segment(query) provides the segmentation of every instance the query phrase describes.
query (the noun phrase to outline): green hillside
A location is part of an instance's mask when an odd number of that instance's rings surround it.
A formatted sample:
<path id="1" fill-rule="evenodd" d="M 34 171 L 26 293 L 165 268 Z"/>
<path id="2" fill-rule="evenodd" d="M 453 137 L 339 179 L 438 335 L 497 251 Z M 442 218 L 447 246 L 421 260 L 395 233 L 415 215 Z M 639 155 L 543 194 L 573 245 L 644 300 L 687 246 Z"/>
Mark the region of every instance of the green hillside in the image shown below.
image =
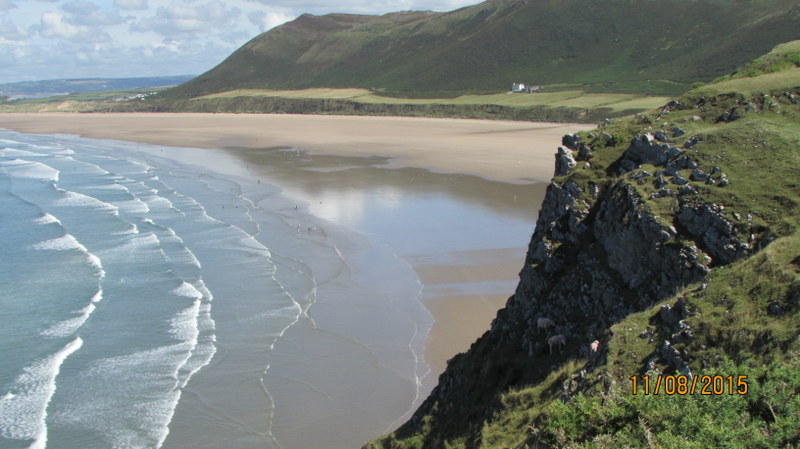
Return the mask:
<path id="1" fill-rule="evenodd" d="M 365 446 L 370 449 L 461 448 L 797 448 L 800 441 L 800 215 L 800 40 L 776 47 L 772 52 L 705 86 L 701 86 L 659 108 L 576 135 L 566 135 L 557 158 L 557 171 L 544 200 L 517 290 L 486 333 L 465 353 L 452 358 L 438 385 L 412 418 L 395 432 Z M 538 329 L 537 317 L 551 316 L 557 324 L 546 334 Z M 559 333 L 567 336 L 565 347 L 549 348 L 546 337 Z"/>
<path id="2" fill-rule="evenodd" d="M 492 0 L 447 13 L 409 12 L 372 16 L 337 14 L 321 16 L 305 15 L 254 38 L 209 72 L 169 92 L 169 98 L 185 98 L 237 89 L 301 89 L 317 87 L 370 89 L 379 93 L 407 96 L 499 92 L 509 89 L 512 82 L 545 85 L 582 85 L 594 92 L 628 92 L 675 95 L 686 91 L 693 82 L 711 80 L 770 50 L 776 44 L 800 38 L 800 0 Z"/>

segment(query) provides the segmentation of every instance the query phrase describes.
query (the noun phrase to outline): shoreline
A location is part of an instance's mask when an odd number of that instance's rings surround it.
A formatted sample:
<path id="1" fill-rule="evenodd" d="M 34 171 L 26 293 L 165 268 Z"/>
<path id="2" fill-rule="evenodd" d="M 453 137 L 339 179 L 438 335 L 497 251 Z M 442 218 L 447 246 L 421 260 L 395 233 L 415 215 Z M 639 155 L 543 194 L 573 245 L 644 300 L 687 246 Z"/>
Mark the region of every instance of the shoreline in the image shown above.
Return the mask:
<path id="1" fill-rule="evenodd" d="M 449 360 L 480 336 L 514 290 L 546 184 L 538 181 L 552 177 L 553 155 L 563 133 L 584 129 L 582 124 L 570 129 L 564 125 L 490 122 L 476 120 L 332 116 L 261 116 L 186 114 L 116 114 L 109 116 L 78 114 L 0 114 L 0 127 L 39 134 L 63 133 L 172 147 L 158 156 L 207 168 L 219 173 L 261 179 L 283 190 L 283 194 L 303 205 L 304 212 L 341 226 L 370 234 L 381 234 L 375 243 L 390 247 L 417 274 L 422 286 L 419 301 L 435 319 L 423 343 L 425 359 L 430 371 L 420 379 L 421 392 L 410 412 L 424 400 Z M 392 215 L 398 199 L 418 205 Z M 438 217 L 453 204 L 462 204 L 451 217 Z M 532 169 L 529 163 L 508 164 L 512 161 L 534 160 L 543 165 Z M 495 164 L 481 162 L 495 154 L 501 154 Z M 287 144 L 292 132 L 302 144 Z M 269 122 L 272 126 L 266 130 L 253 127 Z M 381 133 L 386 133 L 388 142 L 381 142 Z M 535 176 L 520 177 L 523 170 Z M 464 228 L 455 233 L 449 231 L 454 227 Z"/>
<path id="2" fill-rule="evenodd" d="M 0 113 L 0 127 L 36 134 L 61 133 L 77 134 L 84 137 L 111 139 L 177 147 L 218 148 L 260 148 L 287 147 L 305 150 L 312 154 L 388 158 L 387 168 L 414 167 L 427 169 L 434 172 L 473 175 L 496 181 L 520 184 L 550 181 L 554 164 L 553 156 L 563 134 L 594 128 L 595 125 L 466 119 L 401 117 L 273 114 L 143 113 Z"/>
<path id="3" fill-rule="evenodd" d="M 238 156 L 247 167 L 276 163 L 260 160 L 255 151 L 276 151 L 277 147 L 294 148 L 297 155 L 306 154 L 320 170 L 340 170 L 339 166 L 377 167 L 377 174 L 392 169 L 421 170 L 435 176 L 439 174 L 465 175 L 463 183 L 452 192 L 468 191 L 468 195 L 486 204 L 497 202 L 496 197 L 513 195 L 513 202 L 528 196 L 535 196 L 528 204 L 531 233 L 545 184 L 552 176 L 554 155 L 562 134 L 592 127 L 580 124 L 528 123 L 468 119 L 391 117 L 236 114 L 152 113 L 78 114 L 74 113 L 1 113 L 0 127 L 35 134 L 68 133 L 90 138 L 110 139 L 161 146 L 175 147 L 175 151 L 192 151 L 190 147 L 215 150 L 165 156 L 219 170 L 214 154 L 219 151 Z M 431 333 L 431 339 L 440 343 L 425 351 L 438 356 L 428 362 L 433 367 L 443 370 L 450 350 L 463 351 L 487 328 L 496 311 L 514 291 L 510 290 L 494 294 L 470 292 L 461 288 L 440 293 L 425 292 L 423 301 L 437 323 Z M 456 284 L 465 285 L 464 273 L 494 272 L 490 280 L 516 283 L 518 269 L 522 266 L 529 233 L 524 240 L 511 243 L 519 252 L 518 260 L 511 263 L 499 260 L 486 264 L 476 262 L 473 268 L 466 269 L 461 265 L 461 274 L 454 274 L 452 261 L 430 265 L 426 262 L 408 262 L 432 292 L 440 285 Z M 459 298 L 481 310 L 477 317 L 452 321 L 451 316 Z M 311 195 L 300 194 L 310 206 L 309 213 L 336 221 L 337 217 L 325 217 L 326 208 L 315 205 Z M 466 334 L 458 323 L 474 323 L 486 320 L 485 327 Z M 312 171 L 308 177 L 298 180 L 291 195 L 312 182 L 316 174 Z M 295 181 L 294 175 L 276 181 L 276 185 L 283 188 Z M 471 176 L 484 180 L 481 188 L 475 188 Z M 430 189 L 450 189 L 449 185 L 439 183 Z M 230 170 L 241 176 L 241 167 L 233 167 L 229 160 Z M 490 248 L 508 251 L 510 246 Z M 381 133 L 387 134 L 386 142 L 381 142 Z M 432 370 L 430 382 L 439 374 Z M 486 162 L 491 156 L 498 156 L 498 160 Z M 537 186 L 533 192 L 524 186 Z M 506 208 L 519 207 L 507 203 Z M 380 174 L 371 183 L 379 182 Z M 523 172 L 532 176 L 521 177 Z"/>

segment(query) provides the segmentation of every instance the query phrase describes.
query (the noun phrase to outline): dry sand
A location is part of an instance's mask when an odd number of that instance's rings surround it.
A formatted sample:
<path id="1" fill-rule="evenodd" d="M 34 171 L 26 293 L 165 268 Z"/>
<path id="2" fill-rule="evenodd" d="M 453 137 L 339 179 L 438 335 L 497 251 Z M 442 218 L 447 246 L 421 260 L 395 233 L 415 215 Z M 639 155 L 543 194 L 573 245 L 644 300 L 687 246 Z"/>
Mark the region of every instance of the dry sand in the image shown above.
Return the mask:
<path id="1" fill-rule="evenodd" d="M 72 133 L 87 137 L 114 139 L 171 146 L 208 148 L 235 147 L 262 148 L 280 146 L 296 147 L 319 154 L 333 154 L 347 156 L 381 156 L 393 158 L 393 166 L 422 167 L 441 172 L 471 174 L 505 182 L 547 181 L 552 177 L 554 162 L 553 156 L 563 134 L 593 128 L 589 125 L 479 120 L 395 117 L 259 114 L 122 113 L 118 114 L 36 113 L 32 114 L 0 114 L 0 126 L 22 132 L 37 133 Z"/>
<path id="2" fill-rule="evenodd" d="M 517 203 L 517 192 L 533 202 L 524 207 L 538 209 L 544 189 L 543 185 L 538 186 L 535 194 L 518 192 L 521 184 L 549 181 L 553 174 L 555 152 L 563 134 L 593 128 L 589 125 L 430 118 L 295 115 L 151 113 L 107 114 L 40 113 L 36 114 L 0 114 L 0 127 L 22 132 L 43 134 L 68 133 L 95 138 L 103 138 L 170 146 L 204 148 L 255 148 L 290 147 L 320 155 L 343 156 L 376 156 L 390 158 L 390 163 L 375 169 L 410 167 L 426 168 L 435 172 L 468 174 L 499 182 L 490 186 L 484 181 L 468 177 L 457 186 L 449 187 L 452 191 L 480 202 L 490 201 L 500 206 L 503 201 Z M 430 293 L 423 294 L 424 303 L 436 321 L 430 332 L 425 357 L 433 369 L 424 382 L 429 389 L 445 366 L 446 360 L 464 350 L 488 328 L 491 320 L 513 290 L 490 294 L 469 292 L 470 286 L 486 282 L 515 283 L 524 257 L 527 240 L 518 242 L 518 248 L 494 247 L 481 253 L 453 255 L 456 262 L 408 260 Z M 285 184 L 308 185 L 311 181 L 309 172 L 291 171 L 286 177 Z M 409 191 L 417 181 L 406 178 L 399 187 Z M 242 154 L 244 160 L 253 165 L 260 165 L 256 156 L 248 157 Z M 376 183 L 375 178 L 364 178 L 365 183 Z M 455 290 L 436 288 L 459 285 Z"/>

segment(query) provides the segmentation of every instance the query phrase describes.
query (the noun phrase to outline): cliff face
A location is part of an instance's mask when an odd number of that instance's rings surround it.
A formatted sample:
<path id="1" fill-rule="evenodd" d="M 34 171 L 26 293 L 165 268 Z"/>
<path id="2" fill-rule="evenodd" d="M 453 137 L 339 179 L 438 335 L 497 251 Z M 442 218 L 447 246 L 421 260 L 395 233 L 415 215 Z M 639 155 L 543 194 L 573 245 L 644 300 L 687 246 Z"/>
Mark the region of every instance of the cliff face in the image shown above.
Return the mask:
<path id="1" fill-rule="evenodd" d="M 412 418 L 389 438 L 377 442 L 378 447 L 484 447 L 482 431 L 496 418 L 495 411 L 508 405 L 505 393 L 526 386 L 538 384 L 566 363 L 577 363 L 581 369 L 579 390 L 604 381 L 611 374 L 591 374 L 602 362 L 602 349 L 612 337 L 612 326 L 626 318 L 675 297 L 689 286 L 706 282 L 710 271 L 747 258 L 781 235 L 793 232 L 794 228 L 766 210 L 751 205 L 770 197 L 768 192 L 760 192 L 743 185 L 746 172 L 756 169 L 751 163 L 776 156 L 764 134 L 749 142 L 754 123 L 725 127 L 745 114 L 761 114 L 767 102 L 775 110 L 793 106 L 800 89 L 789 92 L 750 98 L 727 96 L 713 99 L 697 98 L 686 104 L 675 101 L 656 112 L 627 119 L 616 125 L 606 123 L 590 134 L 564 136 L 556 156 L 556 176 L 548 187 L 516 291 L 482 337 L 467 352 L 451 359 L 436 388 Z M 689 373 L 698 366 L 685 350 L 674 349 L 671 344 L 693 336 L 688 330 L 673 342 L 649 340 L 655 344 L 646 369 L 660 363 L 664 371 Z M 674 326 L 689 314 L 683 298 L 672 307 L 667 306 L 664 321 Z M 542 316 L 553 320 L 554 326 L 544 330 L 536 323 Z M 566 345 L 548 343 L 549 337 L 565 335 Z M 752 153 L 755 141 L 762 142 L 761 154 Z M 798 174 L 796 160 L 789 160 L 793 174 Z M 780 201 L 779 188 L 769 201 Z M 795 195 L 798 186 L 787 180 Z"/>

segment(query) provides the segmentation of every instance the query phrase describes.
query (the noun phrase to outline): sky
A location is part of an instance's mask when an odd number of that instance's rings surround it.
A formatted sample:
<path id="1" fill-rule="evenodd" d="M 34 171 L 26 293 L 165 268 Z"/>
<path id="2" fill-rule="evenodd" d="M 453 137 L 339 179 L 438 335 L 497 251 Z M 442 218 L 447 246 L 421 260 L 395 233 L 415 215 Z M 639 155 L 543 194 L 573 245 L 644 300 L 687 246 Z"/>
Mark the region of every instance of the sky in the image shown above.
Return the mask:
<path id="1" fill-rule="evenodd" d="M 235 50 L 260 33 L 293 19 L 304 13 L 320 15 L 333 12 L 376 14 L 406 10 L 447 11 L 481 2 L 474 0 L 260 0 L 0 0 L 0 83 L 52 79 L 107 77 L 111 78 L 200 74 L 214 67 Z"/>

